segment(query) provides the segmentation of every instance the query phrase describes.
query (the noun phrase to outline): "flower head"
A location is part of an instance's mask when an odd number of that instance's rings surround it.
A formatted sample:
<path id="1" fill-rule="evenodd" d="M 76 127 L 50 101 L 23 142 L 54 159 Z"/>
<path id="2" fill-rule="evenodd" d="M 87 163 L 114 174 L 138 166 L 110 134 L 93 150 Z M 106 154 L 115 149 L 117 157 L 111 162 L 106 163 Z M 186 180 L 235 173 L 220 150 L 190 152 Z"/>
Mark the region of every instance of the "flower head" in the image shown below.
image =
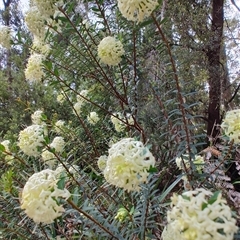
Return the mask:
<path id="1" fill-rule="evenodd" d="M 40 12 L 36 7 L 31 7 L 27 12 L 25 16 L 25 21 L 30 31 L 34 36 L 34 38 L 36 38 L 41 41 L 40 42 L 44 40 L 46 29 L 45 23 L 44 22 L 45 20 L 43 16 Z"/>
<path id="2" fill-rule="evenodd" d="M 147 178 L 149 174 L 148 169 L 149 171 L 150 167 L 155 165 L 155 160 L 148 148 L 144 146 L 142 142 L 134 140 L 133 138 L 126 138 L 112 145 L 108 152 L 109 152 L 108 158 L 107 160 L 106 167 L 103 172 L 105 177 L 106 181 L 116 186 L 124 189 L 128 191 L 136 191 L 140 190 L 140 184 L 147 182 Z"/>
<path id="3" fill-rule="evenodd" d="M 81 102 L 76 102 L 73 107 L 74 108 L 73 113 L 76 115 L 80 115 L 81 114 L 81 110 L 83 103 Z"/>
<path id="4" fill-rule="evenodd" d="M 67 189 L 60 190 L 57 186 L 58 179 L 57 179 L 55 171 L 47 169 L 40 172 L 34 174 L 29 178 L 24 187 L 22 193 L 21 209 L 24 209 L 26 214 L 31 218 L 37 223 L 42 223 L 49 224 L 53 222 L 57 217 L 61 216 L 65 209 L 59 204 L 59 198 L 68 199 L 71 195 Z"/>
<path id="5" fill-rule="evenodd" d="M 62 152 L 64 148 L 65 142 L 63 138 L 64 137 L 58 137 L 60 136 L 56 137 L 55 137 L 50 145 L 50 147 L 55 149 L 56 152 L 60 153 Z"/>
<path id="6" fill-rule="evenodd" d="M 72 174 L 74 177 L 75 178 L 76 178 L 80 176 L 79 171 L 79 166 L 75 165 L 68 166 L 70 165 L 68 164 L 65 165 L 65 168 L 62 164 L 59 164 L 56 169 L 55 171 L 59 179 L 63 174 L 65 178 L 66 177 L 67 180 L 70 180 L 70 176 L 68 176 L 68 173 Z M 68 170 L 67 172 L 66 167 L 65 169 L 66 166 Z"/>
<path id="7" fill-rule="evenodd" d="M 105 171 L 104 170 L 106 167 L 108 157 L 105 155 L 103 155 L 99 157 L 97 162 L 98 166 L 98 167 L 101 171 Z"/>
<path id="8" fill-rule="evenodd" d="M 31 116 L 32 122 L 34 124 L 41 125 L 43 123 L 42 119 L 43 111 L 39 110 L 35 111 Z"/>
<path id="9" fill-rule="evenodd" d="M 88 90 L 82 90 L 78 96 L 77 94 L 77 102 L 83 102 L 86 100 L 82 97 L 87 97 L 88 93 Z"/>
<path id="10" fill-rule="evenodd" d="M 123 16 L 128 20 L 137 21 L 137 22 L 141 22 L 145 19 L 143 18 L 149 17 L 158 4 L 158 0 L 118 0 L 118 7 Z"/>
<path id="11" fill-rule="evenodd" d="M 54 129 L 57 133 L 61 133 L 64 127 L 65 123 L 66 122 L 62 120 L 58 120 L 55 124 Z"/>
<path id="12" fill-rule="evenodd" d="M 231 139 L 229 140 L 234 140 L 234 143 L 240 143 L 240 109 L 236 109 L 238 110 L 232 110 L 227 112 L 225 118 L 222 123 L 221 126 L 226 135 Z"/>
<path id="13" fill-rule="evenodd" d="M 132 114 L 127 113 L 125 118 L 121 113 L 117 112 L 119 113 L 113 113 L 115 114 L 111 116 L 111 120 L 114 126 L 116 131 L 119 132 L 123 132 L 125 129 L 127 125 L 123 122 L 124 121 L 127 122 L 129 124 L 133 124 L 134 122 L 134 120 L 132 116 L 130 115 Z M 120 120 L 124 120 L 122 121 Z"/>
<path id="14" fill-rule="evenodd" d="M 57 6 L 55 4 L 61 1 L 55 0 L 47 0 L 49 1 L 41 0 L 33 0 L 33 2 L 39 10 L 42 15 L 46 18 L 48 18 L 53 15 L 55 14 L 53 13 L 57 10 Z"/>
<path id="15" fill-rule="evenodd" d="M 20 130 L 18 141 L 18 145 L 23 152 L 27 155 L 32 156 L 37 156 L 40 154 L 39 149 L 39 148 L 43 146 L 44 136 L 44 130 L 43 126 L 37 125 L 32 125 L 28 127 L 21 131 Z"/>
<path id="16" fill-rule="evenodd" d="M 181 157 L 177 157 L 176 160 L 175 159 L 177 165 L 179 169 L 186 170 L 184 169 L 184 165 L 185 163 L 185 166 L 188 170 L 189 166 L 190 168 L 189 155 L 186 154 Z M 197 171 L 201 172 L 202 168 L 203 170 L 204 164 L 205 162 L 203 157 L 199 155 L 195 155 L 193 159 L 192 158 L 192 162 L 195 166 L 197 170 Z M 183 161 L 184 163 L 183 165 Z"/>
<path id="17" fill-rule="evenodd" d="M 42 78 L 44 74 L 42 66 L 43 55 L 34 53 L 34 54 L 31 55 L 28 60 L 27 66 L 25 70 L 25 76 L 28 80 L 33 82 L 37 82 L 41 81 Z"/>
<path id="18" fill-rule="evenodd" d="M 117 40 L 113 37 L 108 36 L 101 40 L 101 41 L 98 46 L 98 55 L 103 63 L 114 66 L 120 63 L 121 59 L 121 57 L 124 53 L 124 51 L 122 43 L 118 40 Z"/>
<path id="19" fill-rule="evenodd" d="M 1 46 L 7 49 L 10 49 L 11 47 L 11 28 L 6 26 L 1 26 L 0 29 L 0 45 L 3 45 Z"/>
<path id="20" fill-rule="evenodd" d="M 115 219 L 116 219 L 121 222 L 122 222 L 128 218 L 129 214 L 128 210 L 126 208 L 122 207 L 118 209 L 117 214 L 115 217 Z"/>
<path id="21" fill-rule="evenodd" d="M 87 117 L 88 122 L 93 125 L 97 123 L 99 120 L 98 114 L 95 112 L 90 112 L 90 113 Z"/>
<path id="22" fill-rule="evenodd" d="M 217 192 L 213 194 L 213 193 L 209 191 L 201 188 L 195 190 L 186 192 L 181 195 L 174 194 L 171 200 L 171 205 L 172 209 L 167 213 L 168 223 L 166 231 L 171 231 L 171 235 L 177 237 L 171 239 L 188 240 L 200 240 L 205 239 L 218 240 L 233 239 L 234 234 L 237 230 L 236 224 L 236 220 L 232 216 L 231 209 L 227 204 L 225 199 L 223 199 L 221 193 Z M 170 239 L 172 238 L 163 238 L 163 240 Z"/>
<path id="23" fill-rule="evenodd" d="M 48 55 L 48 54 L 51 50 L 51 48 L 49 44 L 46 44 L 42 41 L 44 40 L 39 39 L 38 37 L 34 37 L 32 48 L 35 52 L 42 54 L 45 56 Z"/>
<path id="24" fill-rule="evenodd" d="M 57 159 L 55 155 L 53 155 L 55 154 L 46 149 L 43 149 L 41 156 L 43 161 L 51 168 L 53 168 L 53 167 L 57 161 Z"/>

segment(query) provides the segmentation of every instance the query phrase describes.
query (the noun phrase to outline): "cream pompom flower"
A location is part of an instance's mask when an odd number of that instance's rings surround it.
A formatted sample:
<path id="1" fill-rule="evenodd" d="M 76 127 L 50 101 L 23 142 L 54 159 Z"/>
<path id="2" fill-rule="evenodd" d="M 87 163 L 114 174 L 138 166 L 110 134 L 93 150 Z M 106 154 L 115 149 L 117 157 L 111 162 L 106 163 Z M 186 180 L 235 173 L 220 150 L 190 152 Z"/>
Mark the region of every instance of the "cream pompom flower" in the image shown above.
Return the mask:
<path id="1" fill-rule="evenodd" d="M 148 171 L 150 167 L 155 165 L 155 159 L 152 154 L 147 147 L 144 146 L 142 142 L 134 140 L 133 138 L 126 138 L 112 145 L 108 152 L 108 157 L 104 171 L 104 176 L 107 182 L 128 191 L 140 191 L 140 184 L 146 183 L 149 173 Z"/>
<path id="2" fill-rule="evenodd" d="M 6 26 L 1 26 L 0 29 L 0 45 L 3 45 L 1 46 L 7 49 L 10 49 L 11 47 L 11 28 Z"/>
<path id="3" fill-rule="evenodd" d="M 42 125 L 40 124 L 44 123 L 42 120 L 43 111 L 39 110 L 35 111 L 31 116 L 31 119 L 33 124 Z"/>
<path id="4" fill-rule="evenodd" d="M 111 122 L 113 123 L 114 127 L 117 132 L 123 132 L 125 130 L 127 125 L 123 122 L 126 122 L 131 125 L 134 124 L 134 120 L 132 116 L 130 115 L 132 114 L 127 113 L 125 118 L 121 113 L 117 112 L 118 113 L 113 113 L 115 114 L 111 116 Z M 121 121 L 122 120 L 124 121 Z"/>
<path id="5" fill-rule="evenodd" d="M 230 208 L 227 204 L 226 200 L 222 198 L 222 196 L 220 192 L 213 193 L 209 191 L 201 188 L 195 190 L 186 192 L 181 195 L 174 194 L 171 200 L 171 206 L 172 208 L 167 214 L 168 223 L 166 231 L 171 231 L 171 234 L 163 233 L 163 240 L 171 239 L 174 240 L 176 239 L 181 240 L 201 240 L 205 239 L 218 240 L 232 240 L 234 234 L 238 229 L 236 225 L 236 220 L 232 217 L 232 213 Z M 168 236 L 174 236 L 171 238 Z"/>
<path id="6" fill-rule="evenodd" d="M 82 90 L 78 96 L 77 94 L 77 102 L 82 102 L 82 103 L 87 100 L 84 99 L 84 96 L 86 98 L 88 94 L 88 90 Z"/>
<path id="7" fill-rule="evenodd" d="M 37 7 L 41 13 L 45 18 L 49 18 L 50 16 L 54 15 L 54 14 L 57 9 L 57 4 L 55 4 L 60 2 L 62 1 L 54 0 L 47 0 L 49 1 L 43 0 L 33 0 L 33 2 Z"/>
<path id="8" fill-rule="evenodd" d="M 74 108 L 73 113 L 76 115 L 80 115 L 81 114 L 81 110 L 83 103 L 81 102 L 76 102 L 73 107 Z"/>
<path id="9" fill-rule="evenodd" d="M 143 18 L 149 17 L 158 4 L 158 0 L 118 0 L 118 7 L 123 16 L 128 20 L 134 21 L 141 22 L 145 19 Z"/>
<path id="10" fill-rule="evenodd" d="M 68 199 L 71 195 L 67 189 L 60 190 L 57 186 L 58 179 L 54 170 L 47 169 L 40 172 L 34 174 L 29 178 L 24 187 L 22 193 L 21 205 L 21 209 L 24 209 L 26 214 L 31 218 L 37 223 L 41 223 L 50 224 L 64 212 L 64 208 L 59 204 L 59 198 Z"/>
<path id="11" fill-rule="evenodd" d="M 56 169 L 55 171 L 57 175 L 58 179 L 59 178 L 63 176 L 66 177 L 67 180 L 70 180 L 71 179 L 71 175 L 70 177 L 69 173 L 72 174 L 75 179 L 79 177 L 80 176 L 79 171 L 79 166 L 75 165 L 71 165 L 71 167 L 69 164 L 65 164 L 65 168 L 62 164 L 59 164 Z M 67 167 L 68 171 L 66 169 Z"/>
<path id="12" fill-rule="evenodd" d="M 18 145 L 20 148 L 26 155 L 31 156 L 37 156 L 40 154 L 39 149 L 40 148 L 43 146 L 44 136 L 44 127 L 40 125 L 35 125 L 37 124 L 29 126 L 28 127 L 21 131 L 20 131 L 18 139 Z"/>
<path id="13" fill-rule="evenodd" d="M 121 60 L 121 56 L 125 53 L 122 43 L 118 40 L 117 41 L 114 37 L 108 36 L 101 40 L 101 41 L 98 46 L 98 55 L 103 63 L 108 64 L 106 65 L 114 66 L 119 64 Z"/>
<path id="14" fill-rule="evenodd" d="M 25 17 L 25 21 L 27 26 L 30 31 L 34 36 L 34 38 L 38 37 L 36 38 L 41 42 L 44 40 L 46 31 L 45 20 L 43 16 L 38 9 L 39 8 L 33 7 L 31 7 L 26 13 Z"/>
<path id="15" fill-rule="evenodd" d="M 34 54 L 31 55 L 28 60 L 27 66 L 25 70 L 25 76 L 27 80 L 34 82 L 39 82 L 43 79 L 42 78 L 44 75 L 42 64 L 42 60 L 44 59 L 43 55 L 34 53 Z"/>
<path id="16" fill-rule="evenodd" d="M 240 109 L 235 109 L 237 110 L 232 110 L 227 112 L 225 117 L 221 125 L 221 127 L 226 135 L 228 136 L 230 140 L 234 140 L 234 143 L 240 143 Z"/>
<path id="17" fill-rule="evenodd" d="M 55 123 L 54 128 L 55 132 L 60 133 L 64 130 L 65 125 L 65 121 L 61 120 L 59 120 Z"/>
<path id="18" fill-rule="evenodd" d="M 177 165 L 179 169 L 185 170 L 184 167 L 184 165 L 185 163 L 185 166 L 187 169 L 190 168 L 189 156 L 190 155 L 186 154 L 181 157 L 177 157 L 176 160 L 175 159 Z M 195 166 L 197 170 L 197 171 L 201 172 L 202 168 L 203 169 L 205 162 L 203 157 L 199 155 L 195 155 L 193 159 L 192 157 L 192 162 Z M 184 163 L 183 165 L 183 161 Z"/>
<path id="19" fill-rule="evenodd" d="M 87 120 L 90 124 L 95 125 L 99 120 L 100 119 L 97 113 L 95 112 L 89 112 L 91 113 L 87 116 Z"/>
<path id="20" fill-rule="evenodd" d="M 55 149 L 56 152 L 61 153 L 63 150 L 65 145 L 65 141 L 64 141 L 63 137 L 58 137 L 60 136 L 56 137 L 55 137 L 50 145 L 50 147 Z"/>
<path id="21" fill-rule="evenodd" d="M 101 171 L 105 171 L 104 170 L 106 167 L 108 157 L 105 155 L 103 155 L 99 157 L 97 163 L 98 167 Z"/>
<path id="22" fill-rule="evenodd" d="M 46 149 L 43 149 L 41 156 L 44 163 L 45 163 L 52 169 L 55 164 L 56 164 L 57 160 L 56 156 L 54 155 L 55 154 Z"/>

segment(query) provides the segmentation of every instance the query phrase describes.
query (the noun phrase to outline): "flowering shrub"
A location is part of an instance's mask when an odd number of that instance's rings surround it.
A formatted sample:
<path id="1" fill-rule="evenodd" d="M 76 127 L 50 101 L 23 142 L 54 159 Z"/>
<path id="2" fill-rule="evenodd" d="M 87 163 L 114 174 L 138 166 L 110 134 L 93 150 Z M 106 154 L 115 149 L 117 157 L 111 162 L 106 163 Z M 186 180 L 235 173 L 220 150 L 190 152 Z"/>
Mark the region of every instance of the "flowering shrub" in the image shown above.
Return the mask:
<path id="1" fill-rule="evenodd" d="M 106 163 L 106 167 L 103 172 L 105 177 L 106 181 L 116 186 L 128 191 L 140 191 L 140 184 L 147 182 L 147 178 L 149 174 L 148 169 L 149 171 L 150 167 L 155 165 L 155 160 L 148 148 L 143 145 L 142 142 L 134 140 L 133 138 L 126 138 L 112 145 L 108 152 L 108 158 Z"/>
<path id="2" fill-rule="evenodd" d="M 163 240 L 170 239 L 191 240 L 214 239 L 218 240 L 229 239 L 233 239 L 234 232 L 237 232 L 236 221 L 233 217 L 231 210 L 227 204 L 226 200 L 222 198 L 222 194 L 218 192 L 214 194 L 211 192 L 202 188 L 200 188 L 195 190 L 186 192 L 181 195 L 174 194 L 171 200 L 171 205 L 172 209 L 168 211 L 167 216 L 168 224 L 163 234 Z"/>
<path id="3" fill-rule="evenodd" d="M 113 37 L 108 36 L 101 40 L 101 41 L 98 46 L 98 55 L 103 63 L 107 64 L 111 66 L 114 66 L 120 63 L 121 59 L 121 57 L 124 53 L 124 51 L 122 43 L 118 40 L 117 40 Z"/>
<path id="4" fill-rule="evenodd" d="M 232 110 L 227 112 L 225 117 L 221 125 L 222 128 L 224 132 L 229 138 L 229 139 L 234 141 L 234 143 L 238 144 L 240 141 L 240 120 L 239 122 L 240 116 L 240 109 L 236 109 L 238 110 Z"/>
<path id="5" fill-rule="evenodd" d="M 68 199 L 71 195 L 67 189 L 60 190 L 57 186 L 57 180 L 55 171 L 47 169 L 40 172 L 34 174 L 29 178 L 24 187 L 22 193 L 21 205 L 21 209 L 24 209 L 26 214 L 31 218 L 37 223 L 43 223 L 48 224 L 53 222 L 57 217 L 61 216 L 65 209 L 60 205 L 59 198 Z"/>
<path id="6" fill-rule="evenodd" d="M 137 22 L 141 22 L 145 19 L 143 18 L 149 17 L 158 4 L 158 1 L 156 0 L 130 0 L 132 1 L 124 0 L 118 0 L 118 7 L 123 16 L 128 20 L 137 21 Z"/>
<path id="7" fill-rule="evenodd" d="M 192 49 L 188 53 L 195 55 L 190 60 L 182 55 L 182 47 L 189 48 L 181 37 L 181 44 L 177 44 L 181 35 L 177 20 L 163 27 L 165 21 L 171 21 L 170 8 L 182 6 L 177 11 L 184 16 L 183 8 L 192 9 L 193 3 L 182 4 L 178 2 L 150 0 L 84 1 L 32 0 L 30 9 L 25 16 L 26 23 L 33 36 L 32 40 L 25 31 L 21 37 L 21 29 L 13 35 L 11 51 L 4 51 L 2 69 L 1 107 L 5 112 L 13 99 L 20 108 L 15 112 L 22 118 L 20 122 L 13 118 L 13 128 L 24 126 L 31 120 L 33 125 L 26 128 L 19 133 L 7 128 L 1 137 L 0 154 L 2 167 L 0 173 L 1 182 L 0 187 L 0 235 L 5 239 L 160 239 L 168 240 L 217 239 L 232 239 L 237 229 L 237 222 L 232 216 L 231 209 L 240 214 L 240 194 L 235 190 L 238 180 L 232 184 L 233 180 L 227 174 L 228 163 L 233 159 L 238 174 L 240 167 L 238 152 L 234 145 L 226 146 L 225 139 L 218 138 L 219 145 L 202 149 L 206 144 L 205 130 L 202 124 L 204 117 L 198 114 L 204 109 L 195 102 L 197 98 L 190 89 L 196 90 L 192 82 L 198 82 L 197 91 L 203 85 L 200 80 L 205 73 L 200 75 L 196 62 L 200 58 Z M 227 113 L 222 126 L 227 136 L 237 144 L 239 140 L 238 109 Z M 28 81 L 23 93 L 19 94 L 14 81 L 16 76 L 23 76 L 24 71 L 11 63 L 16 53 L 21 57 L 30 55 L 29 59 L 23 59 L 21 65 L 26 66 L 25 75 Z M 227 201 L 223 199 L 221 194 L 198 188 L 200 185 L 213 191 L 220 190 Z M 9 119 L 7 110 L 3 115 L 1 126 Z M 193 40 L 198 32 L 190 31 Z M 207 100 L 203 94 L 204 88 L 199 99 Z M 194 9 L 203 4 L 194 4 Z M 164 34 L 171 28 L 171 34 Z M 156 13 L 152 13 L 159 3 Z M 169 196 L 173 200 L 169 206 Z M 22 196 L 18 191 L 23 188 Z M 206 54 L 203 50 L 197 53 Z M 15 136 L 19 136 L 17 144 Z M 68 204 L 63 205 L 66 198 Z M 25 176 L 31 176 L 27 181 Z"/>

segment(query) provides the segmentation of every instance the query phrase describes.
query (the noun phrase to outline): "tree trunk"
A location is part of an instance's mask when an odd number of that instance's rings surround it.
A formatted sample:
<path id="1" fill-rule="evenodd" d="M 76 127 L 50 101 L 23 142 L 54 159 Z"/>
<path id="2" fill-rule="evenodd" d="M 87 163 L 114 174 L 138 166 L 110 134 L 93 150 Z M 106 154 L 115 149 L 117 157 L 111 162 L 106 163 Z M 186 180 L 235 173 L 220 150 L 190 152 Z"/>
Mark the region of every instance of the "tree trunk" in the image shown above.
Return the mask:
<path id="1" fill-rule="evenodd" d="M 216 138 L 219 132 L 217 125 L 221 123 L 220 115 L 221 95 L 222 90 L 221 87 L 222 69 L 220 61 L 221 51 L 221 46 L 223 31 L 223 19 L 224 15 L 223 8 L 224 0 L 213 0 L 212 5 L 212 24 L 211 29 L 212 33 L 210 38 L 209 45 L 207 51 L 208 66 L 209 78 L 209 95 L 208 116 L 207 136 L 210 137 L 210 141 Z"/>

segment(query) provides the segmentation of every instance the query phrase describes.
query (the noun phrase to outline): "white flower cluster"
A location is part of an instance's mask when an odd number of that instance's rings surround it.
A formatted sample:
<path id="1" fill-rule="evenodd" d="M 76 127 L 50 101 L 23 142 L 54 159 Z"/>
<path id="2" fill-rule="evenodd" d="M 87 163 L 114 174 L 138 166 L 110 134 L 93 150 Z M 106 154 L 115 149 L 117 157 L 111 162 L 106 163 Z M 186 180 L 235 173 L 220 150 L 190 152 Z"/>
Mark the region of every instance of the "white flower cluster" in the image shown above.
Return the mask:
<path id="1" fill-rule="evenodd" d="M 145 19 L 143 18 L 149 17 L 158 4 L 158 0 L 118 0 L 118 7 L 123 16 L 128 20 L 137 21 L 137 22 L 141 22 Z"/>
<path id="2" fill-rule="evenodd" d="M 46 148 L 44 149 L 43 150 L 41 156 L 43 161 L 51 168 L 54 166 L 57 160 L 57 158 L 54 153 L 50 151 Z M 56 153 L 60 153 L 62 152 L 64 148 L 65 142 L 63 138 L 64 137 L 55 137 L 52 142 L 49 146 L 49 147 L 54 149 Z"/>
<path id="3" fill-rule="evenodd" d="M 61 120 L 59 120 L 55 123 L 54 128 L 55 132 L 60 133 L 63 131 L 65 123 L 65 121 Z"/>
<path id="4" fill-rule="evenodd" d="M 45 36 L 46 31 L 45 20 L 43 16 L 40 11 L 35 7 L 31 7 L 27 12 L 25 16 L 25 21 L 29 30 L 33 34 L 35 39 L 38 39 L 35 41 L 39 41 L 42 42 Z"/>
<path id="5" fill-rule="evenodd" d="M 57 175 L 58 179 L 59 178 L 63 175 L 68 179 L 66 180 L 70 180 L 70 176 L 68 176 L 68 172 L 74 176 L 74 178 L 76 178 L 80 176 L 79 171 L 79 166 L 75 165 L 68 166 L 70 165 L 66 164 L 65 167 L 61 164 L 59 164 L 56 169 L 55 171 Z M 67 167 L 68 169 L 68 171 L 64 168 Z"/>
<path id="6" fill-rule="evenodd" d="M 27 66 L 25 70 L 25 77 L 30 81 L 35 82 L 39 82 L 41 81 L 44 74 L 42 64 L 42 60 L 44 59 L 43 55 L 34 53 L 34 54 L 31 55 L 28 60 Z"/>
<path id="7" fill-rule="evenodd" d="M 235 109 L 237 110 L 232 110 L 227 112 L 225 118 L 222 123 L 221 126 L 226 135 L 231 139 L 229 140 L 234 140 L 234 143 L 240 143 L 240 109 Z"/>
<path id="8" fill-rule="evenodd" d="M 56 152 L 60 153 L 62 152 L 64 148 L 65 142 L 63 138 L 64 137 L 60 137 L 58 136 L 56 137 L 55 137 L 50 145 L 50 147 L 55 149 Z"/>
<path id="9" fill-rule="evenodd" d="M 36 5 L 41 14 L 45 17 L 49 17 L 53 15 L 54 15 L 54 14 L 57 9 L 57 5 L 62 1 L 54 0 L 47 0 L 49 1 L 43 0 L 33 0 L 33 4 Z"/>
<path id="10" fill-rule="evenodd" d="M 38 110 L 34 112 L 31 116 L 32 123 L 38 125 L 42 125 L 44 123 L 42 119 L 43 111 L 39 110 Z"/>
<path id="11" fill-rule="evenodd" d="M 56 172 L 48 169 L 39 172 L 34 174 L 29 178 L 24 187 L 22 193 L 21 205 L 21 209 L 24 209 L 26 214 L 31 218 L 37 223 L 41 223 L 50 224 L 64 212 L 64 208 L 59 204 L 59 198 L 68 199 L 71 195 L 67 189 L 60 190 L 57 186 L 58 179 L 56 176 Z"/>
<path id="12" fill-rule="evenodd" d="M 122 43 L 118 40 L 117 40 L 113 37 L 108 36 L 101 40 L 101 41 L 98 46 L 98 55 L 102 62 L 108 65 L 113 66 L 117 65 L 119 64 L 121 60 L 121 56 L 125 53 Z"/>
<path id="13" fill-rule="evenodd" d="M 82 90 L 78 96 L 77 94 L 77 101 L 74 105 L 73 107 L 75 111 L 73 111 L 75 115 L 80 115 L 82 106 L 85 101 L 87 101 L 82 97 L 87 97 L 88 91 L 89 90 Z"/>
<path id="14" fill-rule="evenodd" d="M 174 194 L 171 200 L 171 205 L 172 209 L 167 213 L 168 224 L 164 231 L 162 236 L 164 240 L 176 240 L 174 239 L 183 240 L 204 240 L 202 239 L 211 240 L 232 240 L 235 233 L 238 229 L 236 225 L 236 220 L 232 217 L 232 213 L 230 208 L 227 204 L 225 199 L 223 199 L 221 193 L 216 193 L 214 194 L 211 192 L 202 188 L 200 188 L 195 190 L 186 192 L 181 195 Z"/>
<path id="15" fill-rule="evenodd" d="M 62 91 L 61 93 L 57 95 L 57 100 L 56 98 L 57 102 L 62 103 L 65 101 L 66 97 Z"/>
<path id="16" fill-rule="evenodd" d="M 35 52 L 42 54 L 45 56 L 49 54 L 48 53 L 52 50 L 51 49 L 49 44 L 45 44 L 42 39 L 41 41 L 40 39 L 35 37 L 33 40 L 32 50 Z"/>
<path id="17" fill-rule="evenodd" d="M 40 154 L 39 149 L 39 148 L 43 146 L 44 136 L 44 130 L 43 126 L 34 124 L 34 125 L 29 126 L 23 130 L 19 132 L 18 145 L 20 148 L 26 155 L 31 156 L 37 156 Z"/>
<path id="18" fill-rule="evenodd" d="M 116 131 L 119 132 L 123 132 L 125 130 L 126 126 L 126 125 L 123 121 L 128 122 L 128 124 L 132 125 L 134 122 L 134 121 L 132 117 L 128 112 L 126 115 L 126 120 L 125 118 L 122 114 L 118 112 L 119 113 L 113 113 L 115 114 L 111 116 L 111 120 L 113 124 Z M 122 121 L 120 120 L 124 120 Z"/>
<path id="19" fill-rule="evenodd" d="M 105 167 L 106 169 L 107 161 L 108 157 L 105 155 L 103 155 L 99 157 L 97 162 L 98 166 L 98 168 L 102 171 L 104 171 Z"/>
<path id="20" fill-rule="evenodd" d="M 147 147 L 144 146 L 142 142 L 134 140 L 133 138 L 125 138 L 116 143 L 112 145 L 108 152 L 108 157 L 106 162 L 106 166 L 103 172 L 105 178 L 107 182 L 128 191 L 136 191 L 140 190 L 140 184 L 147 182 L 147 180 L 149 173 L 148 171 L 150 167 L 155 165 L 155 159 L 152 154 Z"/>
<path id="21" fill-rule="evenodd" d="M 6 26 L 0 26 L 0 45 L 3 45 L 1 46 L 7 49 L 10 49 L 11 47 L 11 28 Z"/>
<path id="22" fill-rule="evenodd" d="M 50 151 L 45 148 L 42 152 L 41 155 L 43 162 L 44 162 L 52 169 L 55 164 L 57 160 L 57 159 L 53 152 Z"/>
<path id="23" fill-rule="evenodd" d="M 12 164 L 12 161 L 14 157 L 13 157 L 9 148 L 10 142 L 9 140 L 5 140 L 1 142 L 1 145 L 3 145 L 5 149 L 5 152 L 2 153 L 5 155 L 5 160 L 6 160 L 8 164 Z M 10 154 L 7 154 L 8 153 Z"/>
<path id="24" fill-rule="evenodd" d="M 100 119 L 97 113 L 95 112 L 89 112 L 91 113 L 87 116 L 87 120 L 90 124 L 95 125 L 99 120 Z"/>
<path id="25" fill-rule="evenodd" d="M 188 170 L 189 166 L 190 168 L 189 155 L 186 154 L 181 157 L 177 157 L 176 160 L 175 159 L 177 165 L 179 169 L 186 170 L 184 169 L 184 165 L 185 163 L 185 166 Z M 193 159 L 192 158 L 192 162 L 195 166 L 198 171 L 201 171 L 203 169 L 205 162 L 203 157 L 199 155 L 195 155 Z M 183 161 L 184 163 L 183 165 Z"/>

